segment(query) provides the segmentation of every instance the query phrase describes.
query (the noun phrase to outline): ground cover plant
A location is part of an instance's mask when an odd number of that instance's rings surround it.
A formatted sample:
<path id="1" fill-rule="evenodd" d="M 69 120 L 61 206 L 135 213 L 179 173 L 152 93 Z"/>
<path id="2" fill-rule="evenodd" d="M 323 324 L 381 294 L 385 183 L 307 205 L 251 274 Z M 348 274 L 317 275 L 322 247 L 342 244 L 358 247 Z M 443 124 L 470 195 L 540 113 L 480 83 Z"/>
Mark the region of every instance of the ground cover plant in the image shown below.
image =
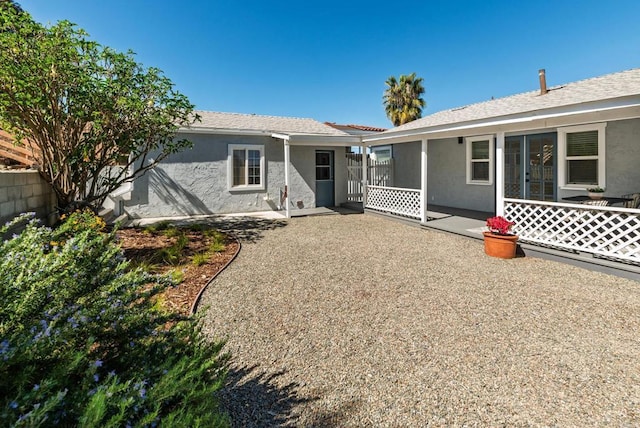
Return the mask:
<path id="1" fill-rule="evenodd" d="M 126 257 L 134 264 L 152 273 L 171 275 L 179 285 L 164 290 L 159 297 L 161 304 L 170 310 L 189 315 L 200 291 L 233 257 L 240 245 L 234 240 L 207 225 L 174 225 L 167 222 L 163 222 L 143 227 L 119 229 L 117 233 L 120 245 L 123 249 Z"/>
<path id="2" fill-rule="evenodd" d="M 222 343 L 204 342 L 199 333 L 200 325 L 197 319 L 187 318 L 165 309 L 155 297 L 172 284 L 170 276 L 157 277 L 139 268 L 131 269 L 120 248 L 115 242 L 116 234 L 102 232 L 104 222 L 89 212 L 72 214 L 56 229 L 41 226 L 33 219 L 20 218 L 0 229 L 1 235 L 20 221 L 29 221 L 25 229 L 0 243 L 0 408 L 0 426 L 226 426 L 228 422 L 218 409 L 215 395 L 224 382 L 226 356 L 221 354 Z"/>

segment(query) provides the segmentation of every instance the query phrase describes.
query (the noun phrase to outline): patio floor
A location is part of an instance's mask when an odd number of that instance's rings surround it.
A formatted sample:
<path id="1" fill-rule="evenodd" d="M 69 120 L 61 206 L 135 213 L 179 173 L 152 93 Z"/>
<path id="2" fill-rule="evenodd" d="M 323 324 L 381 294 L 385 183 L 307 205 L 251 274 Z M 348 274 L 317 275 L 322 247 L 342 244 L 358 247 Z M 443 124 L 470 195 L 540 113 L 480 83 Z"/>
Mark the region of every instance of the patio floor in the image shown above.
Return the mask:
<path id="1" fill-rule="evenodd" d="M 373 215 L 343 216 L 312 216 L 285 220 L 254 220 L 243 231 L 243 247 L 237 259 L 207 287 L 199 311 L 205 316 L 205 332 L 212 337 L 227 338 L 227 350 L 233 355 L 227 384 L 220 399 L 237 427 L 310 426 L 347 427 L 374 426 L 640 426 L 640 342 L 636 339 L 640 326 L 640 286 L 637 282 L 533 257 L 504 260 L 487 257 L 479 240 L 398 223 Z M 241 217 L 232 224 L 223 219 L 213 219 L 232 232 L 243 227 Z"/>
<path id="2" fill-rule="evenodd" d="M 365 211 L 369 214 L 380 216 L 399 222 L 455 234 L 479 240 L 483 239 L 482 233 L 485 229 L 486 219 L 494 215 L 490 212 L 477 211 L 436 205 L 428 205 L 427 215 L 429 220 L 424 224 L 416 220 L 371 210 Z M 567 263 L 575 266 L 618 276 L 640 282 L 640 266 L 619 262 L 613 260 L 595 257 L 588 253 L 575 253 L 523 243 L 519 243 L 519 254 Z"/>

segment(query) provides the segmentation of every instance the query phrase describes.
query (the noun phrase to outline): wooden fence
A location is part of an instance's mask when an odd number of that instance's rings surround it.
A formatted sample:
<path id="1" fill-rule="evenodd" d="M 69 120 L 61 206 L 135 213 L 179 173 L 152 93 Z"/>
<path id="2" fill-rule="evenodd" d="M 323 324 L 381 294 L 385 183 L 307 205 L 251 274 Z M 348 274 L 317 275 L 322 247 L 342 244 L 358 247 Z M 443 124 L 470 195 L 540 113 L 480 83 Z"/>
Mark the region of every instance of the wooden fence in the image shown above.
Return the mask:
<path id="1" fill-rule="evenodd" d="M 362 154 L 347 153 L 347 200 L 351 202 L 362 202 Z M 375 161 L 367 156 L 368 163 L 367 172 L 369 185 L 378 186 L 393 186 L 393 159 L 382 161 Z"/>
<path id="2" fill-rule="evenodd" d="M 30 166 L 39 162 L 37 155 L 35 156 L 30 144 L 25 141 L 20 142 L 16 144 L 11 136 L 6 131 L 0 130 L 0 158 L 10 159 L 23 165 Z"/>

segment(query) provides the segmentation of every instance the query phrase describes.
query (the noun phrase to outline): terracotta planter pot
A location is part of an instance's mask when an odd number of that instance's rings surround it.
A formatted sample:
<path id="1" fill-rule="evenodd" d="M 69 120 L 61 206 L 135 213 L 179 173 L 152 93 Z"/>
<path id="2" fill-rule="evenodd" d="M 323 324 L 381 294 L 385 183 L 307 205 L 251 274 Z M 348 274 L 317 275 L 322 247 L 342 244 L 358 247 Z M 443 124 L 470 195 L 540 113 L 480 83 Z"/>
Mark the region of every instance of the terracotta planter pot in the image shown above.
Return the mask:
<path id="1" fill-rule="evenodd" d="M 516 251 L 518 236 L 514 235 L 500 235 L 489 232 L 483 232 L 485 248 L 485 253 L 490 256 L 507 259 L 514 258 L 516 254 Z"/>
<path id="2" fill-rule="evenodd" d="M 588 192 L 588 197 L 593 200 L 597 200 L 602 199 L 604 193 L 602 192 Z"/>

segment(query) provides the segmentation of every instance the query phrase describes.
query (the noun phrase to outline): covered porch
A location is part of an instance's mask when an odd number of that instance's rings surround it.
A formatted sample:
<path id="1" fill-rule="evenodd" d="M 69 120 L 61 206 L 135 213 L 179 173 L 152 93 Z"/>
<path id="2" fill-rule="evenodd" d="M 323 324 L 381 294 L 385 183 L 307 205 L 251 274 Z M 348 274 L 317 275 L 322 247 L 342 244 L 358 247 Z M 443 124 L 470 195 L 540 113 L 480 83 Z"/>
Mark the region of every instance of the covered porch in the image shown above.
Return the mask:
<path id="1" fill-rule="evenodd" d="M 572 254 L 582 261 L 611 265 L 602 261 L 627 264 L 639 268 L 630 270 L 640 272 L 640 210 L 636 208 L 629 208 L 503 198 L 500 213 L 515 224 L 513 232 L 519 236 L 519 242 L 541 249 L 552 249 L 551 253 L 563 252 Z M 486 219 L 495 213 L 489 212 L 426 204 L 422 207 L 420 201 L 425 199 L 422 190 L 374 186 L 367 193 L 365 211 L 394 217 L 430 228 L 480 239 L 485 228 Z"/>
<path id="2" fill-rule="evenodd" d="M 420 127 L 410 123 L 405 128 L 364 139 L 368 145 L 392 144 L 400 159 L 396 159 L 396 170 L 413 173 L 413 180 L 395 180 L 398 187 L 365 185 L 364 208 L 371 212 L 384 213 L 429 227 L 480 238 L 486 218 L 497 214 L 515 222 L 514 231 L 519 236 L 521 244 L 538 250 L 568 255 L 597 263 L 609 262 L 640 268 L 640 207 L 600 206 L 576 202 L 591 187 L 605 187 L 610 201 L 623 201 L 622 195 L 640 192 L 639 147 L 636 135 L 640 129 L 640 107 L 637 99 L 624 99 L 617 108 L 583 105 L 575 107 L 575 111 L 554 111 L 505 117 L 488 117 L 478 121 L 441 123 L 423 120 L 424 126 Z M 460 210 L 459 214 L 443 216 L 437 213 Z M 444 210 L 433 203 L 444 200 Z M 410 154 L 403 153 L 403 148 L 411 148 Z"/>
<path id="3" fill-rule="evenodd" d="M 322 135 L 287 133 L 272 133 L 271 137 L 276 140 L 281 140 L 283 145 L 284 187 L 279 189 L 279 203 L 277 207 L 277 211 L 283 211 L 285 218 L 310 215 L 343 214 L 346 210 L 339 209 L 341 204 L 348 202 L 347 174 L 347 147 L 361 146 L 361 140 L 359 136 L 351 135 Z M 292 196 L 298 188 L 309 188 L 313 190 L 314 200 L 312 206 L 304 206 L 300 202 L 296 202 Z M 300 148 L 309 149 L 304 153 L 298 155 L 298 165 L 292 160 L 292 149 Z M 315 159 L 310 159 L 309 150 L 315 150 Z M 302 178 L 301 170 L 306 172 Z"/>

